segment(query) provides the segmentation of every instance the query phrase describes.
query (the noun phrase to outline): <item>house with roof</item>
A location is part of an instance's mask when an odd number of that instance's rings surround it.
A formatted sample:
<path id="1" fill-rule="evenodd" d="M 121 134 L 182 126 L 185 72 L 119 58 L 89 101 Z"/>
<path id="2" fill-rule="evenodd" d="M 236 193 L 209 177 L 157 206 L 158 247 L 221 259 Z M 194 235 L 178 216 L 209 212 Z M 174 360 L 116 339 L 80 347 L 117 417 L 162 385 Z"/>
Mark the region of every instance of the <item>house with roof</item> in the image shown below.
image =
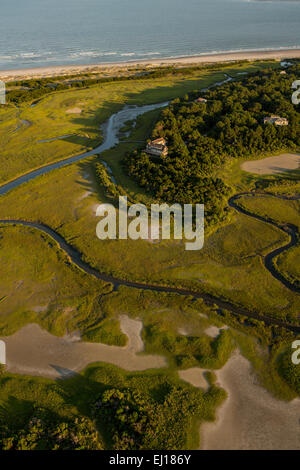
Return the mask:
<path id="1" fill-rule="evenodd" d="M 148 143 L 145 150 L 146 153 L 152 156 L 160 157 L 167 156 L 168 154 L 168 149 L 166 140 L 162 137 L 149 141 Z"/>
<path id="2" fill-rule="evenodd" d="M 285 118 L 279 117 L 281 116 L 272 115 L 268 117 L 265 117 L 264 120 L 264 124 L 273 124 L 277 126 L 285 126 L 289 125 L 289 121 Z"/>
<path id="3" fill-rule="evenodd" d="M 195 101 L 197 103 L 207 103 L 207 99 L 206 99 L 202 97 L 198 97 Z"/>

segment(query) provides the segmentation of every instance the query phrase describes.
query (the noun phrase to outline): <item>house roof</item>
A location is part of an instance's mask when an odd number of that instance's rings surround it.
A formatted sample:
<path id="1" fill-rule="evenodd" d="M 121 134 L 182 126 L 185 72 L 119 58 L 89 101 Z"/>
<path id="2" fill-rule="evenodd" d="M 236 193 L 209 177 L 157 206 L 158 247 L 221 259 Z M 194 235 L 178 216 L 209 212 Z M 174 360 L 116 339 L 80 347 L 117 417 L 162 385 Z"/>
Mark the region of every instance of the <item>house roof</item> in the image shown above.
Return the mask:
<path id="1" fill-rule="evenodd" d="M 159 150 L 163 150 L 165 147 L 166 146 L 162 144 L 158 144 L 151 142 L 151 143 L 147 145 L 147 148 L 151 149 L 151 148 Z"/>
<path id="2" fill-rule="evenodd" d="M 151 145 L 160 144 L 165 145 L 166 143 L 166 142 L 165 138 L 161 137 L 157 138 L 151 141 Z"/>

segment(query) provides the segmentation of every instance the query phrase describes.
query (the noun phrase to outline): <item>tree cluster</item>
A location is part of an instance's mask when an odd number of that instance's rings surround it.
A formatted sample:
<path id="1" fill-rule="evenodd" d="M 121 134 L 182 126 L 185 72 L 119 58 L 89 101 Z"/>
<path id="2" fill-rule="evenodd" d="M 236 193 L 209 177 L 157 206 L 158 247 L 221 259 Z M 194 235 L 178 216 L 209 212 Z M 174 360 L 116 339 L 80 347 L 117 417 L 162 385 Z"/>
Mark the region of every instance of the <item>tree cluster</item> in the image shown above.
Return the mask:
<path id="1" fill-rule="evenodd" d="M 168 143 L 168 155 L 160 159 L 155 159 L 141 150 L 127 155 L 125 162 L 128 173 L 157 198 L 168 202 L 189 203 L 204 203 L 206 208 L 206 218 L 211 222 L 223 219 L 226 205 L 226 196 L 230 193 L 230 189 L 220 176 L 216 178 L 216 172 L 227 160 L 242 157 L 256 158 L 261 155 L 274 153 L 286 149 L 293 150 L 300 146 L 300 105 L 294 106 L 291 101 L 292 90 L 290 85 L 299 77 L 300 65 L 294 65 L 283 75 L 276 71 L 266 71 L 255 73 L 244 79 L 231 82 L 205 92 L 194 92 L 172 101 L 168 107 L 163 110 L 162 114 L 153 131 L 153 138 L 160 136 L 165 137 Z M 287 118 L 289 122 L 288 126 L 277 126 L 270 124 L 264 124 L 264 117 L 272 114 Z M 199 96 L 205 98 L 207 102 L 197 102 Z"/>

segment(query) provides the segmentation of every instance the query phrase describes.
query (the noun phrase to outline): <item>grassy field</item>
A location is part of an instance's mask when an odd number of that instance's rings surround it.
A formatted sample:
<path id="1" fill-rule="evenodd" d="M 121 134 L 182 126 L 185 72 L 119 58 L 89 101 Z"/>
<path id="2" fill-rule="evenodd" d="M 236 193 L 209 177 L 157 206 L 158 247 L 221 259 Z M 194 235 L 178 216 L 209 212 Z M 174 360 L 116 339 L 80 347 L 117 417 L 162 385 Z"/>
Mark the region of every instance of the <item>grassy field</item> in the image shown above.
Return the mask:
<path id="1" fill-rule="evenodd" d="M 31 228 L 11 226 L 7 227 L 0 226 L 0 241 L 1 257 L 0 276 L 1 280 L 0 291 L 0 335 L 3 336 L 12 334 L 27 323 L 37 323 L 57 335 L 62 335 L 69 331 L 87 327 L 97 320 L 101 322 L 104 317 L 101 311 L 100 300 L 102 295 L 111 290 L 111 285 L 98 280 L 75 267 L 70 263 L 68 258 L 50 237 Z"/>
<path id="2" fill-rule="evenodd" d="M 256 198 L 248 197 L 240 198 L 238 202 L 242 207 L 254 213 L 270 219 L 278 223 L 287 223 L 295 225 L 300 227 L 300 216 L 299 212 L 300 206 L 300 201 L 294 200 L 286 200 L 276 199 L 268 195 L 264 195 Z"/>
<path id="3" fill-rule="evenodd" d="M 275 199 L 267 195 L 259 198 L 242 198 L 240 201 L 241 206 L 248 210 L 264 217 L 267 217 L 278 223 L 285 224 L 291 224 L 295 226 L 300 230 L 300 200 L 285 200 Z M 299 259 L 300 253 L 299 245 L 296 246 L 281 254 L 275 260 L 277 268 L 284 276 L 292 282 L 296 282 L 298 286 L 300 279 Z"/>
<path id="4" fill-rule="evenodd" d="M 233 68 L 229 65 L 225 70 L 227 74 L 235 78 L 238 78 L 243 75 L 248 73 L 255 72 L 266 69 L 267 68 L 272 68 L 276 69 L 281 65 L 276 61 L 269 61 L 265 62 L 265 61 L 260 62 L 258 61 L 250 65 L 246 63 L 241 64 L 238 66 L 234 66 Z"/>

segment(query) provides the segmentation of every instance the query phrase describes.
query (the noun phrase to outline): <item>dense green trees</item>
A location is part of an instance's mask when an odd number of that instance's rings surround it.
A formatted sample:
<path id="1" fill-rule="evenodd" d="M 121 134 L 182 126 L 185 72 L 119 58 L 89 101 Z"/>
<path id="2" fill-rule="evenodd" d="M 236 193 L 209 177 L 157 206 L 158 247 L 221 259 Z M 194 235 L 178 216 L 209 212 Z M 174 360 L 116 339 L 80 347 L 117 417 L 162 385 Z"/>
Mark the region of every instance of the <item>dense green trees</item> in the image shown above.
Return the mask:
<path id="1" fill-rule="evenodd" d="M 2 389 L 8 387 L 10 395 L 2 393 L 0 409 L 0 450 L 88 450 L 105 449 L 122 450 L 155 449 L 169 450 L 198 448 L 199 422 L 215 420 L 215 411 L 226 397 L 226 392 L 214 384 L 214 380 L 209 380 L 209 388 L 206 392 L 180 380 L 175 370 L 166 369 L 131 373 L 107 364 L 90 365 L 86 371 L 69 379 L 56 382 L 36 378 L 7 375 L 0 380 Z M 13 385 L 7 385 L 7 381 L 13 381 Z M 35 403 L 39 395 L 39 404 Z"/>
<path id="2" fill-rule="evenodd" d="M 166 380 L 163 393 L 158 391 L 160 399 L 143 394 L 133 389 L 109 389 L 102 394 L 95 406 L 95 415 L 110 436 L 113 448 L 121 450 L 156 449 L 170 450 L 183 449 L 187 448 L 187 443 L 189 439 L 188 433 L 198 419 L 210 420 L 214 419 L 214 408 L 220 404 L 226 396 L 226 392 L 213 385 L 207 393 L 203 393 L 200 389 L 177 386 Z"/>
<path id="3" fill-rule="evenodd" d="M 158 162 L 142 151 L 128 155 L 125 162 L 129 174 L 157 198 L 168 202 L 189 203 L 206 203 L 206 221 L 211 222 L 224 218 L 225 196 L 231 191 L 221 179 L 215 177 L 215 170 L 228 159 L 242 157 L 254 158 L 265 153 L 272 153 L 285 149 L 296 149 L 300 144 L 300 106 L 294 106 L 291 102 L 291 83 L 299 77 L 300 65 L 295 65 L 288 70 L 286 75 L 282 75 L 277 71 L 258 72 L 245 79 L 225 84 L 221 87 L 209 90 L 201 94 L 207 99 L 207 103 L 195 101 L 200 93 L 193 93 L 181 99 L 174 100 L 163 112 L 160 120 L 153 130 L 153 137 L 162 136 L 168 140 L 169 155 Z M 277 114 L 289 120 L 289 125 L 281 127 L 263 123 L 264 117 L 272 114 Z"/>
<path id="4" fill-rule="evenodd" d="M 300 365 L 296 364 L 293 364 L 292 359 L 292 354 L 294 351 L 290 346 L 279 356 L 278 363 L 278 369 L 279 373 L 283 378 L 295 392 L 299 395 L 300 393 Z"/>
<path id="5" fill-rule="evenodd" d="M 103 448 L 99 435 L 93 423 L 90 419 L 82 417 L 77 417 L 67 422 L 55 422 L 47 417 L 45 411 L 38 409 L 30 419 L 25 427 L 19 430 L 12 430 L 1 425 L 0 438 L 0 450 L 99 450 Z"/>

